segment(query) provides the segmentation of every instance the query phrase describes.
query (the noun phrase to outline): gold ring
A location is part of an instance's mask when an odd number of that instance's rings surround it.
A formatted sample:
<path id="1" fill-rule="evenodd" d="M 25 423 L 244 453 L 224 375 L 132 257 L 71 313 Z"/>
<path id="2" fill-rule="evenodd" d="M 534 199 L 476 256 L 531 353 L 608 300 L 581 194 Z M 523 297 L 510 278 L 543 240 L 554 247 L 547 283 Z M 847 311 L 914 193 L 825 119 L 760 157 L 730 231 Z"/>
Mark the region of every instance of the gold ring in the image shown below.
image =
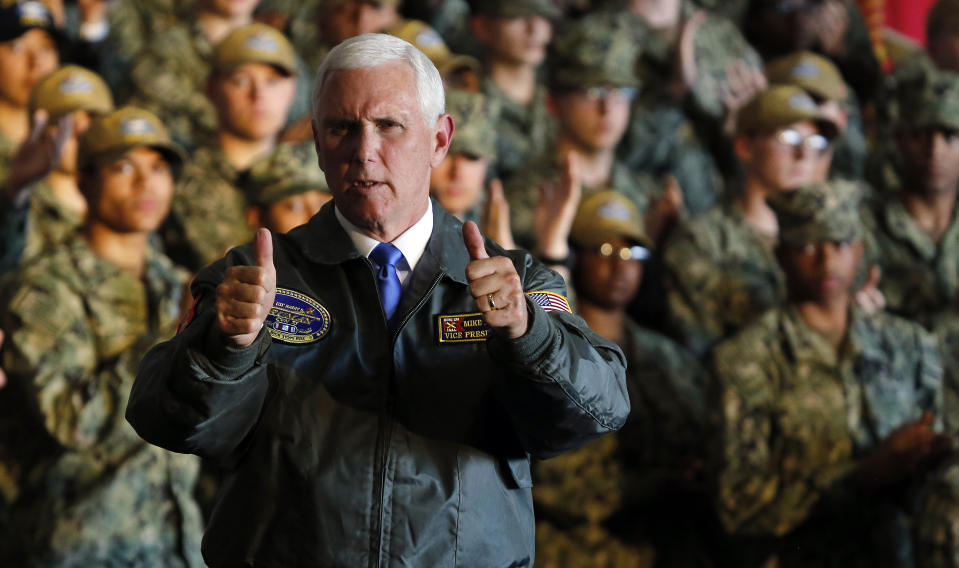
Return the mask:
<path id="1" fill-rule="evenodd" d="M 487 298 L 489 306 L 491 310 L 497 310 L 496 306 L 494 302 L 492 293 L 488 294 L 487 293 Z"/>

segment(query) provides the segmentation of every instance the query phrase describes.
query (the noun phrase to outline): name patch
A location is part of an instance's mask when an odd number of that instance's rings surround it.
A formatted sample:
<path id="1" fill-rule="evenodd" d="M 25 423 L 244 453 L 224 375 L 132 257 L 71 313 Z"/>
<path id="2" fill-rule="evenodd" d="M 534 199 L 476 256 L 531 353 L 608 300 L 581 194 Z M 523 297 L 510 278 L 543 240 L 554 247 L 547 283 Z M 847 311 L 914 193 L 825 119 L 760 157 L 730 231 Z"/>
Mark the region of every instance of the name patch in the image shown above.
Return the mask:
<path id="1" fill-rule="evenodd" d="M 438 335 L 437 340 L 439 344 L 452 343 L 481 342 L 488 338 L 490 330 L 481 313 L 470 313 L 466 314 L 441 315 L 437 316 L 437 323 Z"/>
<path id="2" fill-rule="evenodd" d="M 327 309 L 314 299 L 296 291 L 277 287 L 274 304 L 269 313 L 264 324 L 273 339 L 292 344 L 302 344 L 314 342 L 322 338 L 329 332 L 331 325 L 331 317 Z"/>

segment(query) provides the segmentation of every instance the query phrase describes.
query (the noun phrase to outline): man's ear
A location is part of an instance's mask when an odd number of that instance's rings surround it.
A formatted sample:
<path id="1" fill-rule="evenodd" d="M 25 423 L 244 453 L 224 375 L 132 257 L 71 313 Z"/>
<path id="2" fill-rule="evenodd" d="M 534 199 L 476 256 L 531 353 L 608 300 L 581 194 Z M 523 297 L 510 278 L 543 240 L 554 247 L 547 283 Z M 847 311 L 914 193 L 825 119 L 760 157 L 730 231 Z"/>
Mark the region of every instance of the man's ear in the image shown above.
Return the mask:
<path id="1" fill-rule="evenodd" d="M 315 117 L 311 121 L 311 126 L 315 150 L 317 155 L 317 161 L 319 168 L 325 172 L 323 157 L 323 153 L 320 147 L 320 129 Z"/>
<path id="2" fill-rule="evenodd" d="M 753 160 L 753 151 L 752 144 L 753 140 L 750 136 L 743 134 L 738 134 L 734 139 L 734 151 L 738 160 L 744 164 L 750 164 Z"/>
<path id="3" fill-rule="evenodd" d="M 435 168 L 439 166 L 445 158 L 449 150 L 455 128 L 454 120 L 449 113 L 444 113 L 438 118 L 434 131 L 433 146 L 433 150 L 430 161 L 430 167 Z"/>
<path id="4" fill-rule="evenodd" d="M 490 40 L 490 35 L 488 25 L 488 19 L 484 16 L 471 16 L 469 19 L 470 29 L 473 34 L 481 44 L 485 46 L 489 44 Z"/>

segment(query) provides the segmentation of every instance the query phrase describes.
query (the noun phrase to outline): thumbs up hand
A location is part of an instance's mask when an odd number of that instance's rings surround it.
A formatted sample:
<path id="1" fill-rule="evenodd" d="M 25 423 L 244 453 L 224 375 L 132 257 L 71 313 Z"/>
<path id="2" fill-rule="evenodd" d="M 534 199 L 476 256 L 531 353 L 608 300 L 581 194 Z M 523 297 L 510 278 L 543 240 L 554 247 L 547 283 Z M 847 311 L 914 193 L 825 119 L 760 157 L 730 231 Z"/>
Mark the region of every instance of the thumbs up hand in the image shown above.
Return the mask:
<path id="1" fill-rule="evenodd" d="M 483 238 L 476 224 L 470 220 L 463 225 L 463 238 L 471 259 L 466 269 L 466 277 L 473 297 L 486 322 L 493 331 L 509 339 L 515 339 L 525 335 L 529 326 L 529 319 L 525 297 L 521 281 L 513 263 L 507 257 L 499 256 L 490 258 L 486 250 Z"/>
<path id="2" fill-rule="evenodd" d="M 250 346 L 256 338 L 274 302 L 276 290 L 276 273 L 273 261 L 273 248 L 271 232 L 262 227 L 255 235 L 254 246 L 256 258 L 256 266 L 232 266 L 227 269 L 224 280 L 217 288 L 216 308 L 217 312 L 217 323 L 221 332 L 233 346 L 244 348 Z"/>

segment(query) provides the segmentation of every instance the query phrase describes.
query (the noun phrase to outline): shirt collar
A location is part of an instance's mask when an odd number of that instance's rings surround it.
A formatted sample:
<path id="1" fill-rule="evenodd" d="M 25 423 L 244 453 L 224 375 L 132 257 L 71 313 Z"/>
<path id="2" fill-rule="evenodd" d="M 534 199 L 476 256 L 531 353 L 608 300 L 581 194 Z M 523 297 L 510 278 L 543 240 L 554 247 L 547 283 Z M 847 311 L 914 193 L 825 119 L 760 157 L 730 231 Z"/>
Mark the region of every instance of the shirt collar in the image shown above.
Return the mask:
<path id="1" fill-rule="evenodd" d="M 411 272 L 422 256 L 433 230 L 433 220 L 432 200 L 428 200 L 428 209 L 420 219 L 392 242 L 401 252 Z M 345 217 L 334 204 L 334 210 L 336 218 L 362 256 L 367 257 L 381 242 L 365 234 Z"/>

